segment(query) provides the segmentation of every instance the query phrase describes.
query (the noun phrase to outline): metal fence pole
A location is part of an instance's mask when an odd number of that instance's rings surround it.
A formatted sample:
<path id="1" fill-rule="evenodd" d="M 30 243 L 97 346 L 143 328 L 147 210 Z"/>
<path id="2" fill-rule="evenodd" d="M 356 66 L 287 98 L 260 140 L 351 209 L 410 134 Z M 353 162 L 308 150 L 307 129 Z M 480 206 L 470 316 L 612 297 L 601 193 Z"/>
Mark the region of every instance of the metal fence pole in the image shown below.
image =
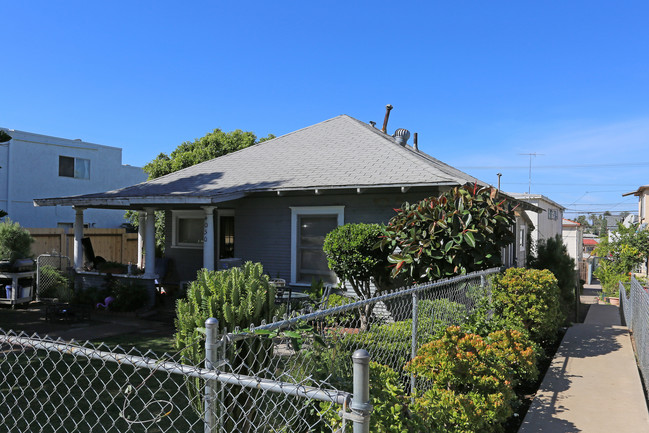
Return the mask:
<path id="1" fill-rule="evenodd" d="M 412 329 L 411 352 L 411 359 L 417 355 L 418 343 L 418 305 L 419 293 L 412 293 Z M 411 394 L 414 390 L 416 385 L 416 378 L 414 373 L 411 373 Z"/>
<path id="2" fill-rule="evenodd" d="M 353 395 L 351 404 L 351 408 L 354 415 L 358 415 L 353 421 L 353 433 L 369 433 L 370 417 L 372 406 L 370 402 L 369 387 L 369 367 L 370 355 L 365 349 L 359 349 L 352 354 L 353 366 Z"/>
<path id="3" fill-rule="evenodd" d="M 216 390 L 217 386 L 216 381 L 208 380 L 206 382 L 204 394 L 204 433 L 217 433 L 216 407 L 217 403 L 216 398 Z M 206 352 L 205 369 L 214 369 L 218 361 L 218 349 L 217 345 L 218 327 L 218 320 L 215 318 L 208 318 L 205 323 L 206 333 L 205 354 Z"/>

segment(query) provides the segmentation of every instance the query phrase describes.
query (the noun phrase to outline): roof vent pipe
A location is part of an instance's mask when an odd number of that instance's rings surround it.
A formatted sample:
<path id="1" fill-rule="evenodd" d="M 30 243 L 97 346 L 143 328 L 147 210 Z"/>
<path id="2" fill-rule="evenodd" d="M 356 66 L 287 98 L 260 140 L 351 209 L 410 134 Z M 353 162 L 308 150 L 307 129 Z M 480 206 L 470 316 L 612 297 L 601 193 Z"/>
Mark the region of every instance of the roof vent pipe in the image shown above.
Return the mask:
<path id="1" fill-rule="evenodd" d="M 390 111 L 391 110 L 393 109 L 393 106 L 389 104 L 387 105 L 386 106 L 386 112 L 382 129 L 381 131 L 384 133 L 387 133 L 387 127 Z"/>
<path id="2" fill-rule="evenodd" d="M 413 145 L 414 149 L 418 151 L 418 134 L 416 131 L 414 134 L 413 141 Z"/>
<path id="3" fill-rule="evenodd" d="M 398 128 L 395 132 L 393 136 L 398 144 L 405 146 L 410 136 L 410 132 L 407 130 L 402 128 Z"/>

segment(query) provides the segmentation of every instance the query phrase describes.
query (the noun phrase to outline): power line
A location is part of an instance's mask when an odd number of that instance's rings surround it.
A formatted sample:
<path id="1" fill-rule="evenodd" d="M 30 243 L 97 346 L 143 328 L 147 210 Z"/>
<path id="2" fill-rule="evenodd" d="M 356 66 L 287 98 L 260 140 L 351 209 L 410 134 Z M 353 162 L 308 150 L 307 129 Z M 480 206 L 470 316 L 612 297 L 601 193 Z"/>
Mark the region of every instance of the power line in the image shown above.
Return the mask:
<path id="1" fill-rule="evenodd" d="M 539 165 L 535 168 L 580 168 L 603 167 L 645 167 L 649 166 L 649 162 L 633 162 L 631 163 L 605 163 L 583 164 L 546 165 Z M 498 165 L 494 166 L 457 166 L 456 168 L 464 170 L 465 169 L 528 169 L 530 166 L 509 166 Z M 523 155 L 538 155 L 536 154 L 520 154 Z"/>
<path id="2" fill-rule="evenodd" d="M 614 186 L 618 186 L 628 188 L 637 188 L 637 184 L 610 184 L 606 183 L 602 184 L 586 183 L 550 183 L 534 182 L 533 185 L 538 186 L 542 185 L 543 186 L 609 186 L 613 187 Z M 525 182 L 503 182 L 503 184 L 512 185 L 521 185 L 528 184 Z M 612 190 L 609 192 L 614 192 L 619 190 Z M 605 191 L 594 191 L 597 192 L 607 192 Z"/>

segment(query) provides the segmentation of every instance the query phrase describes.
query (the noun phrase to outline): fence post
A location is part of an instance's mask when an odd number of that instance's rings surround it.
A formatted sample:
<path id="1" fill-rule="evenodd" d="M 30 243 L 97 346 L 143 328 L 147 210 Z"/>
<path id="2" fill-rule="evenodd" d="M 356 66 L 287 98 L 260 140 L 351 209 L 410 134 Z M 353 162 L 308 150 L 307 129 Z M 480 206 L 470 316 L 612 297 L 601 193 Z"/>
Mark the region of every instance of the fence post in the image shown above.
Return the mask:
<path id="1" fill-rule="evenodd" d="M 417 355 L 418 343 L 418 301 L 419 297 L 418 293 L 412 293 L 412 328 L 411 351 L 411 360 Z M 411 395 L 414 390 L 416 385 L 416 378 L 414 373 L 411 373 Z M 414 400 L 414 396 L 412 399 Z"/>
<path id="2" fill-rule="evenodd" d="M 208 380 L 205 385 L 204 400 L 204 433 L 213 433 L 217 432 L 216 408 L 216 381 L 212 380 Z M 205 355 L 206 353 L 205 366 L 206 369 L 214 369 L 218 361 L 218 349 L 217 345 L 218 327 L 218 320 L 215 318 L 208 318 L 205 323 L 206 332 Z"/>
<path id="3" fill-rule="evenodd" d="M 359 415 L 359 417 L 354 419 L 353 424 L 353 433 L 369 433 L 370 417 L 372 406 L 370 402 L 369 389 L 369 367 L 370 355 L 365 349 L 359 349 L 352 354 L 353 366 L 353 395 L 351 404 L 351 408 L 355 415 Z"/>

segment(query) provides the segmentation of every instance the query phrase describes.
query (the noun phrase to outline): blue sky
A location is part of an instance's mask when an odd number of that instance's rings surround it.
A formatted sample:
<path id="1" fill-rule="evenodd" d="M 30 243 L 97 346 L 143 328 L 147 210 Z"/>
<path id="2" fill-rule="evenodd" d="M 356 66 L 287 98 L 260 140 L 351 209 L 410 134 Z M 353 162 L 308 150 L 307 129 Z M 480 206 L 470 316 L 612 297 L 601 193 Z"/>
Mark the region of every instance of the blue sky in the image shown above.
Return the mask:
<path id="1" fill-rule="evenodd" d="M 541 193 L 574 211 L 637 210 L 637 198 L 620 196 L 649 182 L 649 25 L 649 3 L 641 1 L 610 2 L 586 1 L 507 2 L 257 1 L 132 2 L 46 1 L 12 2 L 2 1 L 2 48 L 0 126 L 123 147 L 123 163 L 142 166 L 161 152 L 169 153 L 181 142 L 195 139 L 216 128 L 281 135 L 341 114 L 381 124 L 387 103 L 393 104 L 388 131 L 401 127 L 419 133 L 420 149 L 485 181 L 495 184 L 500 171 L 504 191 Z M 529 153 L 539 154 L 532 157 L 532 183 L 529 187 Z"/>

